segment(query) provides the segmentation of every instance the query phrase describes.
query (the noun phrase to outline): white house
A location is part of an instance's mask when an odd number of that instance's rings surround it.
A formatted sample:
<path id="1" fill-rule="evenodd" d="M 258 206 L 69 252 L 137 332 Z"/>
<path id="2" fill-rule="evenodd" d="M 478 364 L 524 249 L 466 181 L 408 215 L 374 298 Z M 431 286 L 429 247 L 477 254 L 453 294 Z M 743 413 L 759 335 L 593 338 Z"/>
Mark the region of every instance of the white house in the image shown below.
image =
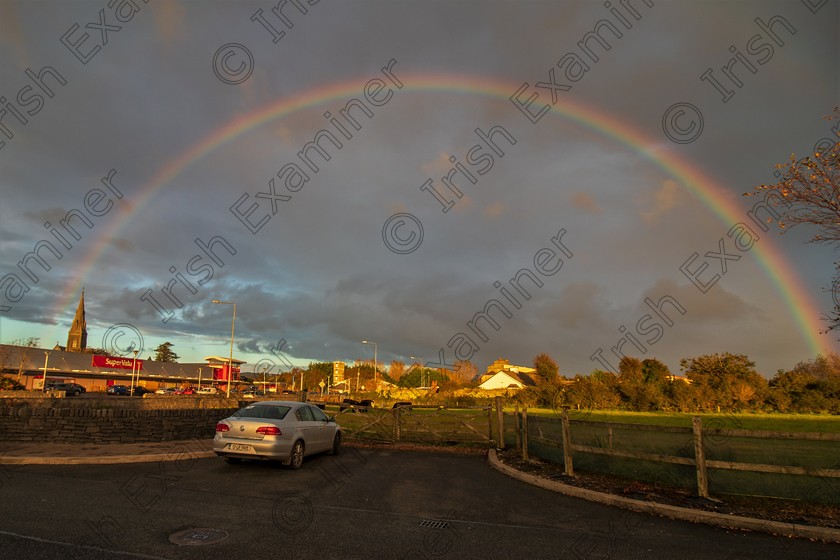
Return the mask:
<path id="1" fill-rule="evenodd" d="M 482 378 L 483 382 L 479 386 L 480 389 L 488 390 L 501 389 L 521 389 L 527 386 L 534 386 L 537 384 L 528 373 L 524 373 L 511 370 L 501 371 L 491 374 L 485 374 Z"/>

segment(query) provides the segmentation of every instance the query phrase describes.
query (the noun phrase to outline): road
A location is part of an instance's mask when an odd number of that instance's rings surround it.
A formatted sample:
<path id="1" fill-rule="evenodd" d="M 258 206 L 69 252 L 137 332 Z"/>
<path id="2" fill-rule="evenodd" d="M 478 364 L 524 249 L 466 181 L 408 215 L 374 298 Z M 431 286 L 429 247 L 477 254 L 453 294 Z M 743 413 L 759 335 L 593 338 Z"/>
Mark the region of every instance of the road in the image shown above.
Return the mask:
<path id="1" fill-rule="evenodd" d="M 131 558 L 195 559 L 213 557 L 260 559 L 290 558 L 349 559 L 355 558 L 410 559 L 465 558 L 652 559 L 837 559 L 840 546 L 714 528 L 614 509 L 542 490 L 509 478 L 489 468 L 483 456 L 374 449 L 345 448 L 340 457 L 320 456 L 307 459 L 302 469 L 295 472 L 270 463 L 225 464 L 221 459 L 192 459 L 189 446 L 183 446 L 180 461 L 121 465 L 45 466 L 0 466 L 0 545 L 4 558 L 126 559 Z M 172 544 L 169 536 L 194 529 L 213 529 L 191 533 L 191 544 Z"/>

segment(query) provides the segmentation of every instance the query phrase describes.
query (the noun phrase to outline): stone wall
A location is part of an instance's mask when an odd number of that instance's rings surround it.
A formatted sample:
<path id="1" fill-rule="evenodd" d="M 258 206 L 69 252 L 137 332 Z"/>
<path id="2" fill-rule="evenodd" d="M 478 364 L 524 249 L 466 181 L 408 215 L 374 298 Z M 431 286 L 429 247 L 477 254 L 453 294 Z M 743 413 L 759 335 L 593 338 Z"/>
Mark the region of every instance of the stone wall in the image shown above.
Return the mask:
<path id="1" fill-rule="evenodd" d="M 71 398 L 17 398 L 0 399 L 0 440 L 10 442 L 89 443 L 128 443 L 165 441 L 213 437 L 216 422 L 229 416 L 244 404 L 234 399 L 214 398 L 181 398 L 177 397 L 149 398 L 115 397 Z"/>

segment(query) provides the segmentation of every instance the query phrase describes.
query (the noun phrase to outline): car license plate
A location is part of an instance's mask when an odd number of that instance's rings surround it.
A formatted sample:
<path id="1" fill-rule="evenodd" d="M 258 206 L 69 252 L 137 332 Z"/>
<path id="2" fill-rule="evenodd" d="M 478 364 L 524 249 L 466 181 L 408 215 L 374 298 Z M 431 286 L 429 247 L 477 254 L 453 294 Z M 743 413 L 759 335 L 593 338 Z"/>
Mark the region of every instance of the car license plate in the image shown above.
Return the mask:
<path id="1" fill-rule="evenodd" d="M 232 451 L 237 451 L 250 452 L 251 450 L 251 446 L 247 445 L 239 444 L 229 444 L 228 448 Z"/>

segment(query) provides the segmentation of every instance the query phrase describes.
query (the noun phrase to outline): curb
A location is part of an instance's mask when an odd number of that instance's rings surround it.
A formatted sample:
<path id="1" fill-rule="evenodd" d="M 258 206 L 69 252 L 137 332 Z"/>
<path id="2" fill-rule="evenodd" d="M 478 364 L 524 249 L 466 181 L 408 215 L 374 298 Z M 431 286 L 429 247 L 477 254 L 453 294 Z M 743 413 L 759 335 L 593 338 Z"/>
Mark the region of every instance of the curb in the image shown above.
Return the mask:
<path id="1" fill-rule="evenodd" d="M 180 450 L 176 447 L 165 453 L 158 452 L 152 453 L 143 452 L 131 454 L 92 456 L 63 456 L 59 455 L 49 456 L 11 456 L 0 453 L 0 467 L 10 465 L 84 465 L 107 464 L 124 464 L 211 458 L 218 457 L 213 450 L 201 451 L 195 451 L 187 449 Z M 358 441 L 348 440 L 342 444 L 350 447 L 378 449 L 376 448 L 399 449 L 411 451 L 418 450 L 415 445 L 400 446 L 392 444 L 372 445 L 368 442 L 362 442 L 361 446 Z M 466 453 L 477 453 L 479 452 L 470 450 Z M 177 446 L 178 440 L 171 443 Z"/>
<path id="2" fill-rule="evenodd" d="M 713 525 L 721 527 L 780 535 L 788 537 L 814 539 L 834 543 L 840 543 L 840 529 L 818 527 L 744 517 L 642 501 L 572 486 L 525 473 L 502 463 L 499 459 L 495 449 L 490 449 L 488 453 L 488 461 L 492 467 L 504 474 L 520 481 L 569 496 L 583 499 L 611 506 L 621 507 L 635 511 L 666 517 L 673 519 Z"/>
<path id="3" fill-rule="evenodd" d="M 82 465 L 105 464 L 121 464 L 184 460 L 185 456 L 194 459 L 209 458 L 217 456 L 214 451 L 186 451 L 175 453 L 163 453 L 124 455 L 116 455 L 95 457 L 87 456 L 73 456 L 63 457 L 59 456 L 45 457 L 24 456 L 16 457 L 5 456 L 0 459 L 0 465 Z"/>

